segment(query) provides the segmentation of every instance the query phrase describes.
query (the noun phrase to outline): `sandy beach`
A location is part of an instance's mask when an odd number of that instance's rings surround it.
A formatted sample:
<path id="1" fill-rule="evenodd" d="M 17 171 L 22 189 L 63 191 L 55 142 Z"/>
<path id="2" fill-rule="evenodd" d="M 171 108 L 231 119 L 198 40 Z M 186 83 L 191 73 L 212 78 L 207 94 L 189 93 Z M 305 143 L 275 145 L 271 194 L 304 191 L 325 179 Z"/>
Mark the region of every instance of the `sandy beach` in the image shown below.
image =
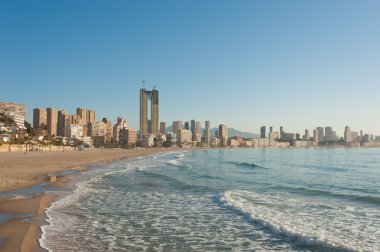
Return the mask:
<path id="1" fill-rule="evenodd" d="M 99 164 L 116 161 L 123 158 L 152 154 L 157 152 L 168 151 L 165 149 L 146 149 L 132 150 L 119 149 L 115 150 L 68 151 L 36 152 L 18 152 L 0 153 L 0 192 L 5 192 L 23 188 L 28 188 L 39 184 L 48 180 L 49 176 L 63 171 L 84 170 L 88 165 Z M 4 214 L 13 216 L 8 220 L 0 225 L 0 251 L 44 251 L 39 247 L 38 240 L 41 234 L 39 228 L 44 218 L 44 211 L 56 197 L 56 195 L 42 193 L 28 197 L 21 195 L 0 198 L 0 214 Z M 68 176 L 61 177 L 55 182 L 55 177 L 50 183 L 51 186 L 63 186 L 69 181 Z"/>

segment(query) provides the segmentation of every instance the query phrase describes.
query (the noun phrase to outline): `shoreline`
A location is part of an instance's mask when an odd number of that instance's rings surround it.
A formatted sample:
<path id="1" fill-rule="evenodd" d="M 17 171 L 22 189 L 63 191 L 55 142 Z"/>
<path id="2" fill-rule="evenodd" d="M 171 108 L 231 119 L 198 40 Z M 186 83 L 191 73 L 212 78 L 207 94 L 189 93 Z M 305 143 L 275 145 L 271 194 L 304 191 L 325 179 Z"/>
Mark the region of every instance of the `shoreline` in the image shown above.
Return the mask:
<path id="1" fill-rule="evenodd" d="M 0 251 L 47 251 L 40 247 L 39 240 L 41 236 L 41 226 L 46 223 L 45 220 L 46 216 L 45 211 L 53 202 L 59 198 L 59 194 L 53 192 L 62 190 L 75 180 L 74 176 L 80 175 L 83 170 L 90 169 L 89 166 L 96 166 L 119 161 L 126 158 L 130 158 L 159 153 L 172 151 L 177 149 L 167 148 L 169 149 L 107 150 L 77 151 L 34 153 L 0 153 L 0 175 L 3 179 L 0 182 L 0 214 L 6 217 L 5 221 L 0 222 Z M 22 179 L 15 180 L 18 176 Z M 70 174 L 70 172 L 75 172 L 75 174 Z"/>

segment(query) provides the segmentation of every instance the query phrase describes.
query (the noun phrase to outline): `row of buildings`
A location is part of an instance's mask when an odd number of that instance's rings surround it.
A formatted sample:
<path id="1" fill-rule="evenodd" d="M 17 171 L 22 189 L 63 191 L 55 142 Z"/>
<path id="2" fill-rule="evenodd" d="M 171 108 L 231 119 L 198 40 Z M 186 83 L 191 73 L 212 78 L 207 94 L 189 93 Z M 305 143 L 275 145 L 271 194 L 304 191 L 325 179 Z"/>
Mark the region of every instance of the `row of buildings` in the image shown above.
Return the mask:
<path id="1" fill-rule="evenodd" d="M 270 129 L 268 135 L 266 133 L 266 126 L 262 126 L 260 129 L 260 139 L 268 139 L 269 143 L 273 143 L 269 146 L 275 146 L 280 143 L 284 143 L 288 142 L 290 146 L 298 147 L 321 146 L 330 146 L 343 145 L 350 146 L 354 147 L 363 146 L 371 147 L 380 146 L 380 137 L 376 137 L 372 134 L 363 134 L 363 131 L 358 132 L 351 131 L 351 129 L 349 126 L 345 126 L 344 137 L 339 137 L 332 127 L 329 126 L 325 127 L 316 127 L 313 131 L 312 137 L 309 129 L 305 129 L 305 134 L 303 135 L 297 133 L 285 132 L 281 126 L 279 132 L 274 132 L 272 127 L 268 128 Z M 265 146 L 258 146 L 261 147 L 267 147 Z"/>
<path id="2" fill-rule="evenodd" d="M 33 126 L 43 137 L 44 133 L 50 136 L 58 137 L 58 140 L 63 140 L 72 141 L 77 140 L 81 141 L 85 144 L 98 146 L 111 145 L 109 144 L 133 145 L 137 143 L 137 134 L 136 130 L 129 128 L 126 120 L 120 117 L 117 119 L 117 123 L 114 126 L 109 118 L 103 118 L 99 121 L 96 120 L 96 112 L 93 110 L 81 108 L 76 108 L 76 114 L 70 114 L 62 110 L 57 110 L 53 108 L 35 108 L 33 111 Z"/>
<path id="3" fill-rule="evenodd" d="M 330 145 L 365 146 L 380 146 L 380 138 L 370 134 L 365 134 L 352 131 L 350 127 L 345 128 L 344 137 L 339 137 L 331 126 L 317 127 L 311 131 L 306 129 L 304 135 L 290 132 L 285 132 L 283 126 L 276 132 L 270 126 L 268 133 L 265 125 L 260 128 L 260 137 L 245 139 L 240 136 L 229 137 L 228 128 L 225 124 L 221 124 L 212 136 L 210 121 L 205 121 L 203 129 L 200 121 L 192 120 L 185 122 L 178 120 L 172 122 L 172 129 L 167 128 L 166 122 L 159 122 L 159 92 L 154 87 L 152 91 L 142 88 L 140 91 L 140 132 L 128 127 L 127 121 L 121 117 L 117 118 L 117 122 L 113 125 L 111 121 L 107 118 L 97 121 L 95 111 L 90 109 L 77 108 L 75 114 L 70 114 L 63 110 L 58 110 L 54 108 L 34 108 L 33 113 L 33 124 L 35 139 L 40 140 L 47 139 L 65 144 L 79 143 L 98 146 L 143 147 L 175 146 L 184 147 L 194 146 L 207 147 L 287 147 L 291 146 L 298 147 L 304 147 Z M 0 102 L 0 112 L 13 120 L 16 124 L 7 128 L 0 124 L 0 137 L 11 131 L 23 137 L 25 133 L 24 121 L 26 120 L 27 106 L 22 104 Z M 147 112 L 150 111 L 150 119 Z M 150 109 L 148 104 L 150 101 Z"/>

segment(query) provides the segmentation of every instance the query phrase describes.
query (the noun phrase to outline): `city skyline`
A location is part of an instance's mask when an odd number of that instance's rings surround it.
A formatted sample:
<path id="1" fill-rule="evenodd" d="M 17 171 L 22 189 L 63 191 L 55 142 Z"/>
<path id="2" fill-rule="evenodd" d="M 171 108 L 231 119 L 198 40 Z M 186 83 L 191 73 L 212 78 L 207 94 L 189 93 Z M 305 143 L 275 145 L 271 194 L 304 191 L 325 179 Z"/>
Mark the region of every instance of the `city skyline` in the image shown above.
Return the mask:
<path id="1" fill-rule="evenodd" d="M 302 133 L 308 128 L 332 126 L 343 137 L 345 125 L 354 130 L 380 135 L 380 121 L 376 117 L 380 102 L 377 98 L 380 88 L 377 82 L 380 78 L 379 68 L 380 36 L 374 32 L 380 23 L 376 10 L 380 7 L 378 2 L 359 3 L 354 1 L 337 2 L 321 1 L 317 3 L 296 1 L 274 3 L 254 1 L 241 1 L 233 4 L 225 1 L 210 1 L 203 3 L 164 2 L 160 3 L 118 2 L 105 3 L 96 1 L 90 6 L 84 3 L 18 2 L 3 0 L 0 4 L 0 27 L 5 35 L 0 44 L 0 65 L 1 101 L 28 104 L 28 121 L 32 122 L 33 108 L 50 107 L 72 111 L 78 106 L 96 110 L 100 118 L 106 117 L 115 122 L 118 115 L 127 118 L 132 128 L 139 129 L 139 113 L 137 92 L 142 86 L 140 81 L 145 80 L 147 88 L 157 87 L 160 92 L 160 120 L 169 124 L 176 120 L 189 121 L 193 119 L 202 122 L 209 119 L 215 128 L 220 121 L 232 128 L 257 134 L 261 125 L 273 126 L 276 131 L 283 125 L 286 131 Z"/>

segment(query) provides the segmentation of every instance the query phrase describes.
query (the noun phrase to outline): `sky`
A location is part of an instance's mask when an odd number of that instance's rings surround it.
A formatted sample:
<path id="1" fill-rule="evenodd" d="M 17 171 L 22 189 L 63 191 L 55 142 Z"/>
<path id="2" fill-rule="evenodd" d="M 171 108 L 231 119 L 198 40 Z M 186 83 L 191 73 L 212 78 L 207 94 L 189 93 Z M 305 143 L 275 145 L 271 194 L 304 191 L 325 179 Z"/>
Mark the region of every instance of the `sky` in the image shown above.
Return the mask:
<path id="1" fill-rule="evenodd" d="M 29 112 L 29 121 L 32 121 L 32 109 L 38 107 L 52 107 L 74 113 L 77 106 L 96 110 L 98 119 L 108 116 L 114 123 L 118 115 L 128 119 L 130 127 L 139 128 L 139 90 L 144 79 L 146 89 L 158 88 L 160 97 L 160 121 L 165 121 L 169 125 L 176 120 L 189 121 L 193 119 L 201 121 L 210 120 L 213 127 L 221 123 L 240 130 L 257 133 L 261 125 L 272 126 L 278 131 L 281 125 L 285 131 L 303 133 L 305 128 L 312 129 L 318 126 L 332 126 L 341 137 L 346 124 L 354 130 L 380 135 L 380 0 L 353 1 L 349 0 L 289 1 L 268 0 L 258 1 L 189 0 L 157 1 L 84 1 L 70 0 L 64 1 L 38 0 L 34 1 L 0 0 L 0 101 L 27 104 Z"/>

